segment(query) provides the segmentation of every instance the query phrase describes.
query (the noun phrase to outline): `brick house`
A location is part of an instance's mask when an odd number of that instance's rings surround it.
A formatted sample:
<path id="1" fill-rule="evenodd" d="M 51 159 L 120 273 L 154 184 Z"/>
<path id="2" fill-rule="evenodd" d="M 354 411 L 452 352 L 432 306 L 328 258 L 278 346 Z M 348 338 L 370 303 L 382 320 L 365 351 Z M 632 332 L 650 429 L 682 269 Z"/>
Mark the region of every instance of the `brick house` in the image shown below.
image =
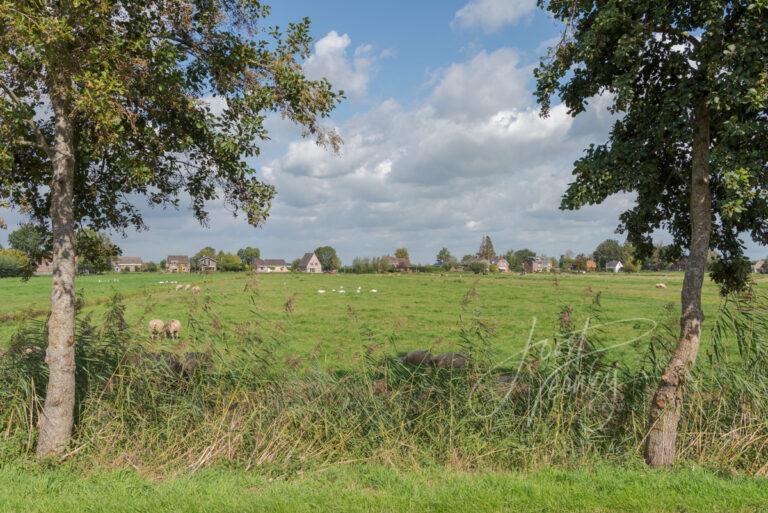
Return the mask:
<path id="1" fill-rule="evenodd" d="M 504 256 L 500 256 L 490 260 L 490 264 L 496 266 L 499 272 L 509 272 L 509 265 L 507 261 Z"/>
<path id="2" fill-rule="evenodd" d="M 532 257 L 526 258 L 523 264 L 523 269 L 525 273 L 549 272 L 552 267 L 552 262 L 548 257 L 544 256 L 540 256 L 538 257 Z"/>
<path id="3" fill-rule="evenodd" d="M 169 255 L 166 260 L 166 266 L 167 272 L 172 273 L 189 273 L 191 269 L 190 264 L 190 260 L 188 256 L 180 255 Z"/>

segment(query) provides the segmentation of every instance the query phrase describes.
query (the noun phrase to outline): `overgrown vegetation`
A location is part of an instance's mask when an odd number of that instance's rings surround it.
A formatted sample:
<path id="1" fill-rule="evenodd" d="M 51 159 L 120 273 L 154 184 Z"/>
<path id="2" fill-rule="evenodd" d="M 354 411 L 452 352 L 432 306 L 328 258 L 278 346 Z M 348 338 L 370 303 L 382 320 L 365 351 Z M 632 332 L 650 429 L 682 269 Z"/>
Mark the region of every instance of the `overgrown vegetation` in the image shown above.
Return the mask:
<path id="1" fill-rule="evenodd" d="M 376 463 L 404 468 L 437 464 L 460 470 L 504 470 L 604 460 L 619 462 L 634 459 L 642 448 L 648 402 L 657 374 L 675 340 L 676 326 L 670 306 L 667 323 L 656 328 L 640 367 L 613 360 L 601 332 L 601 294 L 594 294 L 577 321 L 573 306 L 564 305 L 556 321 L 558 335 L 545 341 L 530 340 L 523 351 L 504 362 L 494 361 L 494 329 L 475 307 L 479 292 L 475 281 L 462 299 L 460 327 L 461 351 L 470 358 L 467 369 L 440 369 L 429 365 L 413 366 L 402 363 L 393 345 L 349 308 L 347 321 L 354 325 L 366 350 L 356 369 L 341 371 L 329 369 L 318 360 L 305 365 L 277 356 L 295 307 L 295 296 L 286 301 L 283 320 L 266 319 L 259 310 L 259 287 L 254 278 L 247 286 L 253 322 L 234 330 L 225 329 L 213 302 L 205 296 L 190 303 L 192 321 L 184 342 L 165 351 L 135 343 L 143 338 L 128 329 L 122 297 L 115 295 L 100 320 L 80 313 L 77 328 L 77 421 L 73 442 L 63 459 L 87 467 L 134 467 L 151 473 L 196 470 L 220 464 L 282 475 L 344 462 Z M 757 292 L 724 302 L 713 332 L 714 344 L 708 354 L 711 365 L 703 366 L 692 377 L 679 440 L 680 458 L 714 468 L 763 475 L 768 472 L 768 367 L 767 363 L 768 301 Z M 44 321 L 27 321 L 15 336 L 7 353 L 0 361 L 0 453 L 3 462 L 23 460 L 34 452 L 36 418 L 45 388 Z M 721 345 L 736 339 L 740 352 L 726 351 Z M 651 327 L 638 322 L 640 332 Z"/>

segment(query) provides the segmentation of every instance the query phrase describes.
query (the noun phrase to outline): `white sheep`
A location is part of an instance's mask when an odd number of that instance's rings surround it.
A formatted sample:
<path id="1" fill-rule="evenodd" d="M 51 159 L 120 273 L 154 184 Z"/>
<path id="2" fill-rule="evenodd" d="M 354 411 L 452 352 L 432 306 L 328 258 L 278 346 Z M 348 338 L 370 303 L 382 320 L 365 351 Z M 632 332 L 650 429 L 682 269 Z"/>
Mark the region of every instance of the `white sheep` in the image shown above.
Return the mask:
<path id="1" fill-rule="evenodd" d="M 191 292 L 196 295 L 197 295 L 201 292 L 201 288 L 198 286 L 196 285 L 191 288 Z"/>
<path id="2" fill-rule="evenodd" d="M 177 286 L 176 284 L 175 290 L 178 291 L 182 290 L 183 289 L 183 285 L 179 284 Z"/>
<path id="3" fill-rule="evenodd" d="M 184 285 L 184 287 L 185 291 L 189 291 L 190 290 L 192 286 L 189 284 L 188 284 Z"/>
<path id="4" fill-rule="evenodd" d="M 318 292 L 320 294 L 325 294 L 326 292 L 326 291 L 322 289 L 318 289 L 317 293 Z"/>
<path id="5" fill-rule="evenodd" d="M 379 291 L 376 289 L 371 289 L 370 292 L 372 293 L 376 293 Z"/>
<path id="6" fill-rule="evenodd" d="M 665 289 L 668 287 L 663 283 L 658 283 L 654 286 L 658 289 Z"/>
<path id="7" fill-rule="evenodd" d="M 165 332 L 167 337 L 175 339 L 179 337 L 181 330 L 182 326 L 180 321 L 174 319 L 169 321 L 165 325 Z"/>
<path id="8" fill-rule="evenodd" d="M 150 333 L 153 339 L 154 339 L 163 334 L 166 330 L 165 324 L 162 320 L 156 319 L 152 319 L 154 320 L 150 320 L 148 324 Z"/>

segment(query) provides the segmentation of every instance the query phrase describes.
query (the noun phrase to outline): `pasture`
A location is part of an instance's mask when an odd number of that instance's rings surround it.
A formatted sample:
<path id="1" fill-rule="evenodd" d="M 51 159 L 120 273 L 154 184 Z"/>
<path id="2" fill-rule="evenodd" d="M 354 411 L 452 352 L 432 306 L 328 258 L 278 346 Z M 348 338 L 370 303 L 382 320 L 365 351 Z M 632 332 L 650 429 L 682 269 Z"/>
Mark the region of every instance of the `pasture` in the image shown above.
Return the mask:
<path id="1" fill-rule="evenodd" d="M 305 360 L 310 358 L 330 366 L 351 367 L 369 347 L 396 353 L 422 348 L 436 352 L 460 350 L 465 341 L 462 336 L 471 320 L 481 323 L 486 347 L 497 361 L 514 358 L 528 343 L 552 339 L 557 333 L 562 309 L 570 305 L 576 329 L 582 329 L 587 321 L 616 358 L 631 359 L 643 353 L 650 336 L 662 326 L 673 329 L 679 312 L 679 293 L 683 273 L 520 275 L 425 274 L 339 275 L 218 273 L 204 276 L 191 274 L 128 273 L 78 277 L 77 286 L 83 301 L 83 313 L 99 318 L 108 299 L 118 291 L 125 299 L 128 320 L 136 343 L 174 347 L 167 341 L 151 341 L 145 324 L 151 319 L 179 319 L 184 327 L 181 340 L 197 349 L 216 348 L 217 344 L 231 344 L 231 338 L 222 334 L 252 329 L 262 334 L 261 341 L 285 358 Z M 44 318 L 49 299 L 50 277 L 40 276 L 27 281 L 0 279 L 0 344 L 7 344 L 14 331 L 28 318 Z M 710 326 L 714 324 L 722 301 L 714 284 L 707 282 L 704 292 L 704 306 Z M 196 296 L 169 282 L 200 285 L 202 292 Z M 656 289 L 655 283 L 665 282 L 667 289 Z M 763 278 L 757 286 L 763 290 L 767 283 Z"/>

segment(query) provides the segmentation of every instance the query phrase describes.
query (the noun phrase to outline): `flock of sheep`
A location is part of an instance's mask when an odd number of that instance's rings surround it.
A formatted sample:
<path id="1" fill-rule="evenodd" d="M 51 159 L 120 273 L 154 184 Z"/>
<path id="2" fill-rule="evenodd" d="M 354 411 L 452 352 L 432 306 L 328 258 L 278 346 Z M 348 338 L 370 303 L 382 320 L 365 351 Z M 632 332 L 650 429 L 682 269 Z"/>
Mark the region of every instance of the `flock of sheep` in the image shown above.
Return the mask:
<path id="1" fill-rule="evenodd" d="M 346 294 L 347 291 L 345 290 L 344 286 L 340 286 L 339 290 L 333 289 L 330 291 L 334 293 L 345 294 Z M 355 291 L 355 293 L 359 294 L 362 292 L 362 288 L 359 285 Z M 327 290 L 323 289 L 318 289 L 318 294 L 325 294 Z M 378 293 L 378 289 L 372 289 L 371 288 L 370 293 Z"/>

